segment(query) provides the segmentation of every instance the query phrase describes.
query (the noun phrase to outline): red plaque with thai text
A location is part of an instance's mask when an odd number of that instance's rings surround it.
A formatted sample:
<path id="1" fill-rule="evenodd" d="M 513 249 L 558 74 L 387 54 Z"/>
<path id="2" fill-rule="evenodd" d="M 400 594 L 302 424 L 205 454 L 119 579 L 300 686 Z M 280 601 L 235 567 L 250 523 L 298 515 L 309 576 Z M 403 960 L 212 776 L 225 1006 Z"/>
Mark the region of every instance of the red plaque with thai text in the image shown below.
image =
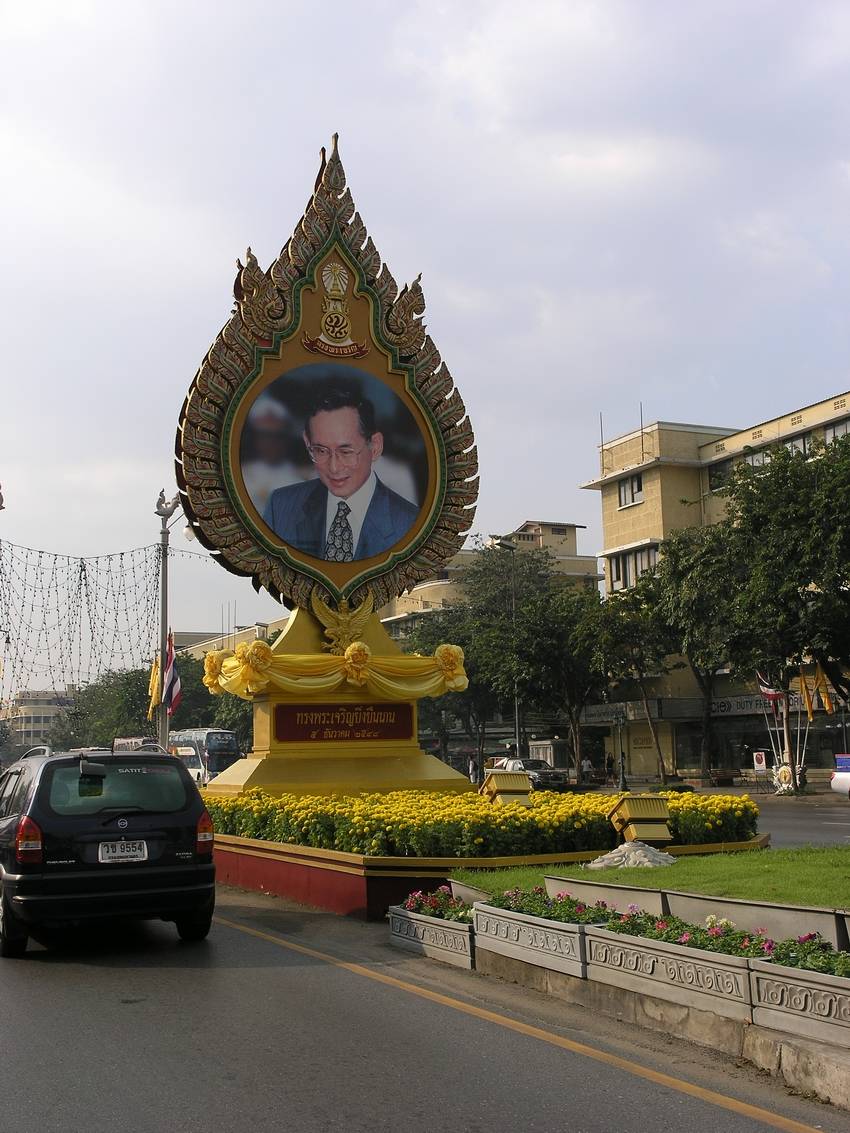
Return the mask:
<path id="1" fill-rule="evenodd" d="M 410 703 L 365 703 L 361 704 L 277 704 L 274 711 L 275 740 L 280 741 L 326 742 L 331 741 L 408 740 L 413 738 L 413 711 Z"/>

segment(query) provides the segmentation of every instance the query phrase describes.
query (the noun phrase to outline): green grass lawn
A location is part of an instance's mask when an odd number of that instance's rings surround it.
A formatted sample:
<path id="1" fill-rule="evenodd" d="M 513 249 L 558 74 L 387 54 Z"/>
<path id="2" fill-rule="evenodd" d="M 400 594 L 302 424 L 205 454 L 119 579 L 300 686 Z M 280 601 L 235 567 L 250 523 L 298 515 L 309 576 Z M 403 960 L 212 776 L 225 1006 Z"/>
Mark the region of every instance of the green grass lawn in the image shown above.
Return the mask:
<path id="1" fill-rule="evenodd" d="M 573 863 L 499 870 L 460 870 L 453 873 L 454 878 L 494 894 L 515 887 L 526 889 L 543 884 L 544 874 L 608 884 L 620 884 L 647 888 L 675 890 L 758 901 L 836 908 L 850 908 L 850 847 L 806 847 L 793 849 L 708 855 L 683 858 L 670 866 L 655 868 L 587 870 Z"/>

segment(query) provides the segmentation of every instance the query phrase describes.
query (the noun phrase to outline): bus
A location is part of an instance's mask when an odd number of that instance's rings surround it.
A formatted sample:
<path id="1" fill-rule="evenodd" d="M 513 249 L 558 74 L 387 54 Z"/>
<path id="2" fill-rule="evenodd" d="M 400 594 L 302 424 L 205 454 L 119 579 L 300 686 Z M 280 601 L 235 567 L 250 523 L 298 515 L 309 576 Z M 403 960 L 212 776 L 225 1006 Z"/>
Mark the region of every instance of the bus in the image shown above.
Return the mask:
<path id="1" fill-rule="evenodd" d="M 169 732 L 168 743 L 169 751 L 185 760 L 193 754 L 198 756 L 206 773 L 203 779 L 210 780 L 223 771 L 242 756 L 235 731 L 213 728 L 195 728 Z"/>

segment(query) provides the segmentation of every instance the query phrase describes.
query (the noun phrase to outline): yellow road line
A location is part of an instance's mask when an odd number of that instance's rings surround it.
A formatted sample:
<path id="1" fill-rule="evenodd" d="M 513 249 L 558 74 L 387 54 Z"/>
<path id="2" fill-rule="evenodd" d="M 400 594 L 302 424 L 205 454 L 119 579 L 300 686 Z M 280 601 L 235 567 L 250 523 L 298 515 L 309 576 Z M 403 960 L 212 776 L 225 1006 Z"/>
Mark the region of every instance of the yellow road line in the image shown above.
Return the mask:
<path id="1" fill-rule="evenodd" d="M 752 1119 L 787 1133 L 823 1133 L 814 1127 L 652 1069 L 618 1056 L 511 1018 L 350 962 L 280 937 L 216 915 L 217 923 L 374 981 L 406 992 L 457 1011 L 594 1060 L 667 1088 Z"/>

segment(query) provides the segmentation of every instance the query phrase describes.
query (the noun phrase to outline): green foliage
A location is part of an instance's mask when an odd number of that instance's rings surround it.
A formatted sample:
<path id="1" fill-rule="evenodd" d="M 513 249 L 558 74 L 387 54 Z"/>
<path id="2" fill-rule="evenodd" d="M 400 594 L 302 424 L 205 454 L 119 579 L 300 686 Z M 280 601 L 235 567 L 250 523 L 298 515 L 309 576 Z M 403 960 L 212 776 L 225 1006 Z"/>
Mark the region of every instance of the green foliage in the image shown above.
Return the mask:
<path id="1" fill-rule="evenodd" d="M 235 731 L 241 750 L 248 751 L 253 748 L 253 703 L 232 695 L 224 694 L 213 699 L 205 688 L 208 699 L 213 701 L 212 726 Z"/>
<path id="2" fill-rule="evenodd" d="M 55 749 L 85 746 L 110 746 L 115 736 L 154 736 L 155 724 L 147 720 L 149 677 L 149 671 L 141 669 L 105 673 L 76 692 L 73 707 L 58 718 L 51 731 L 49 741 Z"/>
<path id="3" fill-rule="evenodd" d="M 780 446 L 770 450 L 770 461 L 756 468 L 744 463 L 737 467 L 725 490 L 736 552 L 746 567 L 746 584 L 734 597 L 729 653 L 738 670 L 750 676 L 756 668 L 764 669 L 785 690 L 798 665 L 809 658 L 850 663 L 850 592 L 847 587 L 850 546 L 850 516 L 845 503 L 850 497 L 850 438 L 843 438 L 820 451 L 811 459 Z"/>

